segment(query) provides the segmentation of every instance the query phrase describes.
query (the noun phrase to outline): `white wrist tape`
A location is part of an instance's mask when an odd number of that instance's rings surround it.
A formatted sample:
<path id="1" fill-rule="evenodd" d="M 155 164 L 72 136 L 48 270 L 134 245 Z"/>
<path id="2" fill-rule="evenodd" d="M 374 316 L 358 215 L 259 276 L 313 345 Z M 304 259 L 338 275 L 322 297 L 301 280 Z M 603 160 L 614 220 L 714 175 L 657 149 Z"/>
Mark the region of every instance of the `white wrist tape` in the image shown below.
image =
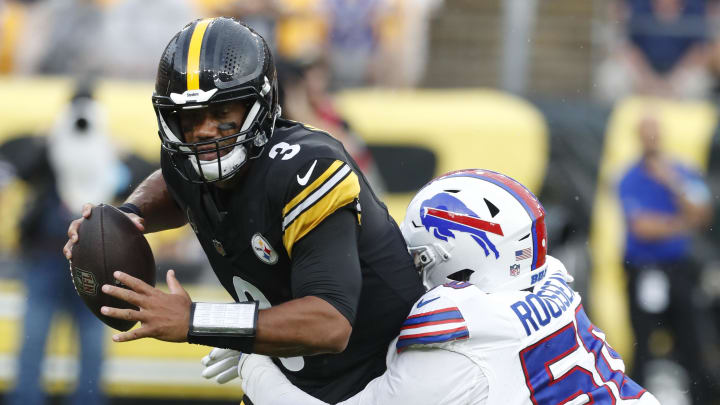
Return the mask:
<path id="1" fill-rule="evenodd" d="M 219 336 L 223 335 L 246 336 L 254 336 L 257 321 L 258 307 L 258 303 L 254 301 L 250 302 L 236 303 L 212 303 L 196 302 L 192 304 L 192 313 L 190 325 L 190 334 L 195 335 L 210 335 Z"/>

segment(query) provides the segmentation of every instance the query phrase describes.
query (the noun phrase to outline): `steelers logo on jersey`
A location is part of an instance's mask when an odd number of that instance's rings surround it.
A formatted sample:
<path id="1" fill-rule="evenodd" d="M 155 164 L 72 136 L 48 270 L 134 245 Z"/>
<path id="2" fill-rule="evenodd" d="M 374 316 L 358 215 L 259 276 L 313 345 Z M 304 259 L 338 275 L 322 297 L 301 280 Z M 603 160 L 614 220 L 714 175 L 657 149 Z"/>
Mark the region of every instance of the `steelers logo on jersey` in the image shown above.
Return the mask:
<path id="1" fill-rule="evenodd" d="M 269 243 L 265 237 L 258 233 L 255 233 L 251 239 L 251 245 L 256 256 L 262 261 L 267 264 L 272 265 L 277 263 L 278 257 L 276 252 Z"/>

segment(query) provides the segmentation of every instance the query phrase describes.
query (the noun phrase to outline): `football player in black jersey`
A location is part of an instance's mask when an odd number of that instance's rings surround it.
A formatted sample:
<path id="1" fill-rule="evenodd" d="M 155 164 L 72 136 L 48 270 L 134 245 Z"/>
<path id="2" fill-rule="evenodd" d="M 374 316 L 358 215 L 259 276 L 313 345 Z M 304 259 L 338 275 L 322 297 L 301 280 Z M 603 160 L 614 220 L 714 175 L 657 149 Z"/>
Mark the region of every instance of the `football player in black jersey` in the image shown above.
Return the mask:
<path id="1" fill-rule="evenodd" d="M 167 275 L 169 295 L 119 271 L 115 277 L 130 289 L 105 284 L 102 291 L 138 306 L 140 311 L 104 307 L 103 313 L 115 317 L 141 321 L 142 327 L 112 337 L 118 342 L 148 337 L 177 342 L 187 342 L 276 356 L 276 362 L 292 382 L 314 396 L 333 403 L 351 396 L 384 371 L 386 349 L 423 289 L 399 229 L 343 147 L 327 133 L 281 118 L 273 57 L 263 39 L 242 23 L 224 17 L 193 21 L 173 37 L 161 57 L 153 99 L 162 145 L 160 170 L 146 178 L 120 208 L 146 233 L 191 224 L 218 278 L 237 303 L 227 304 L 193 302 L 169 270 Z M 69 259 L 79 225 L 89 214 L 91 205 L 86 205 L 83 217 L 71 223 L 65 254 Z"/>

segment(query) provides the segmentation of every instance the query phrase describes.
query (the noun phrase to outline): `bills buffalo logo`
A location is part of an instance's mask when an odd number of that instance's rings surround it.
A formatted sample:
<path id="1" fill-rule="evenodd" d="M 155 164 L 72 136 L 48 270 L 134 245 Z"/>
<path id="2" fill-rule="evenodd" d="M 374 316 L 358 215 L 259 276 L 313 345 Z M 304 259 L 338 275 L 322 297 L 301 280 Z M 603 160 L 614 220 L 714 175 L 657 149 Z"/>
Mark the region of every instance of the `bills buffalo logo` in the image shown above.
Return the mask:
<path id="1" fill-rule="evenodd" d="M 258 258 L 262 261 L 266 263 L 271 265 L 276 263 L 278 259 L 278 255 L 277 254 L 267 240 L 260 234 L 256 232 L 251 239 L 251 243 L 253 250 Z"/>
<path id="2" fill-rule="evenodd" d="M 503 234 L 500 224 L 482 220 L 460 200 L 447 193 L 440 193 L 422 203 L 420 209 L 420 216 L 422 224 L 428 232 L 433 227 L 433 235 L 444 242 L 451 238 L 455 238 L 454 232 L 461 232 L 468 233 L 477 244 L 484 250 L 486 257 L 493 253 L 496 259 L 500 256 L 495 246 L 489 239 L 486 232 L 502 236 Z"/>

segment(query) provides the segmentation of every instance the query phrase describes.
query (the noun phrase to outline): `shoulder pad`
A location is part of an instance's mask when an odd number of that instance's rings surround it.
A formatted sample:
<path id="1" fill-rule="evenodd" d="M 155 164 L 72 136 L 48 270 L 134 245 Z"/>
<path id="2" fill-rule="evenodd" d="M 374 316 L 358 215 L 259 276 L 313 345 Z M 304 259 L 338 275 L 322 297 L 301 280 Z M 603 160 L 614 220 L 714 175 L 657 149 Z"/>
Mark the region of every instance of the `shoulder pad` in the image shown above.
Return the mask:
<path id="1" fill-rule="evenodd" d="M 357 212 L 359 221 L 359 209 L 360 180 L 354 163 L 348 156 L 340 142 L 326 133 L 295 122 L 284 120 L 281 126 L 273 136 L 265 152 L 269 161 L 270 167 L 267 177 L 270 202 L 281 209 L 282 221 L 283 244 L 289 256 L 292 257 L 292 248 L 296 242 L 311 231 L 327 217 L 341 207 L 349 206 Z"/>
<path id="2" fill-rule="evenodd" d="M 457 303 L 452 297 L 452 291 L 442 287 L 431 290 L 424 294 L 415 304 L 402 326 L 395 348 L 400 352 L 410 346 L 417 345 L 438 344 L 463 339 L 468 339 L 470 336 L 466 321 Z"/>
<path id="3" fill-rule="evenodd" d="M 278 175 L 296 172 L 304 164 L 317 158 L 329 158 L 347 161 L 348 158 L 342 143 L 325 132 L 293 121 L 287 121 L 285 125 L 277 129 L 266 148 L 267 157 L 273 160 L 272 170 Z"/>
<path id="4" fill-rule="evenodd" d="M 261 159 L 271 166 L 268 175 L 276 178 L 286 178 L 297 173 L 304 168 L 309 167 L 309 163 L 316 159 L 329 159 L 347 162 L 351 161 L 341 142 L 331 136 L 326 132 L 308 126 L 298 122 L 283 119 L 278 121 L 278 126 L 270 139 L 261 155 Z"/>
<path id="5" fill-rule="evenodd" d="M 293 174 L 285 190 L 285 194 L 282 200 L 282 221 L 283 243 L 289 256 L 292 257 L 292 248 L 295 243 L 311 231 L 326 218 L 341 207 L 348 206 L 357 212 L 359 224 L 360 218 L 359 196 L 361 191 L 359 178 L 351 165 L 341 160 L 324 158 L 311 160 L 299 173 Z"/>

